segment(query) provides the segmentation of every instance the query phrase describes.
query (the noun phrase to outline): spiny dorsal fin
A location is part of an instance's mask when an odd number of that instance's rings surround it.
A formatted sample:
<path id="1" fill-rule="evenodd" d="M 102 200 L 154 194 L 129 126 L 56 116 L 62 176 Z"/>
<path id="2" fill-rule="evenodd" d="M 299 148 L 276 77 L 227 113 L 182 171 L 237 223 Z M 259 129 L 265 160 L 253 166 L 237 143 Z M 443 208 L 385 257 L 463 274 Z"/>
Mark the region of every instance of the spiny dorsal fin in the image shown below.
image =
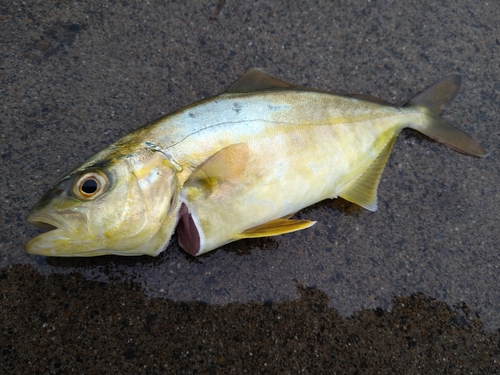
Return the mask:
<path id="1" fill-rule="evenodd" d="M 396 137 L 394 135 L 377 157 L 364 173 L 359 176 L 339 193 L 339 196 L 351 202 L 359 205 L 371 211 L 376 211 L 378 207 L 377 202 L 377 188 L 383 171 L 389 156 Z"/>
<path id="2" fill-rule="evenodd" d="M 255 68 L 248 71 L 239 78 L 228 87 L 225 91 L 227 93 L 244 92 L 248 92 L 272 89 L 295 89 L 299 87 L 295 85 L 281 80 L 280 80 L 269 75 L 260 69 Z"/>
<path id="3" fill-rule="evenodd" d="M 217 186 L 229 181 L 236 180 L 244 173 L 247 165 L 249 152 L 247 143 L 239 143 L 223 148 L 204 162 L 191 174 L 185 184 L 187 186 L 194 186 L 205 191 L 208 195 Z"/>
<path id="4" fill-rule="evenodd" d="M 281 219 L 276 219 L 256 227 L 247 230 L 234 237 L 236 239 L 251 238 L 255 238 L 273 236 L 289 233 L 300 230 L 308 228 L 316 223 L 316 221 L 302 220 L 291 220 L 285 219 L 279 218 Z"/>

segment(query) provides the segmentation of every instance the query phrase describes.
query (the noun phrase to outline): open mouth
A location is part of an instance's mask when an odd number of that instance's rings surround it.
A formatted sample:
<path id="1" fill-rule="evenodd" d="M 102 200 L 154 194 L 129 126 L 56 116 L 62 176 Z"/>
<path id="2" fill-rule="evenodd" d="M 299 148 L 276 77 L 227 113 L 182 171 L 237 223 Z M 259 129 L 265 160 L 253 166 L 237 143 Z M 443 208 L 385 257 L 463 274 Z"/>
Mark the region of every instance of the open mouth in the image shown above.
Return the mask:
<path id="1" fill-rule="evenodd" d="M 54 220 L 50 218 L 37 214 L 30 214 L 26 217 L 26 221 L 31 224 L 40 228 L 44 229 L 48 231 L 51 231 L 59 228 L 60 225 Z"/>
<path id="2" fill-rule="evenodd" d="M 47 231 L 35 237 L 25 244 L 25 248 L 28 253 L 47 256 L 55 256 L 62 243 L 68 242 L 67 231 L 58 221 L 51 217 L 34 213 L 30 213 L 26 219 L 28 223 L 46 230 Z"/>

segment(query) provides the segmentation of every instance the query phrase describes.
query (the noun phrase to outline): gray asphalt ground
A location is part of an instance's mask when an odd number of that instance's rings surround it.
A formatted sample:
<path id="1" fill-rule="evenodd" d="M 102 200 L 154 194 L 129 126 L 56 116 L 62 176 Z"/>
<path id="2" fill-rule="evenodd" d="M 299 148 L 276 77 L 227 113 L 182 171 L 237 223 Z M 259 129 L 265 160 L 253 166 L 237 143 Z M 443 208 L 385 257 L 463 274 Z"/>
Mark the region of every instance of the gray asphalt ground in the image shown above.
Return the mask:
<path id="1" fill-rule="evenodd" d="M 499 140 L 500 2 L 454 1 L 318 1 L 118 2 L 102 0 L 81 2 L 11 1 L 0 5 L 0 374 L 136 373 L 315 373 L 363 374 L 500 373 L 500 306 L 498 213 L 500 209 Z M 491 154 L 486 160 L 460 154 L 407 129 L 396 142 L 379 187 L 379 211 L 372 213 L 342 200 L 325 201 L 301 211 L 298 218 L 319 221 L 313 228 L 280 237 L 239 241 L 195 259 L 180 251 L 176 238 L 160 257 L 69 259 L 36 257 L 24 253 L 23 244 L 41 231 L 24 222 L 24 217 L 44 192 L 64 174 L 113 141 L 149 121 L 192 102 L 221 92 L 251 67 L 259 67 L 277 77 L 302 86 L 373 95 L 400 105 L 448 73 L 459 72 L 464 78 L 463 88 L 445 117 L 479 141 Z"/>

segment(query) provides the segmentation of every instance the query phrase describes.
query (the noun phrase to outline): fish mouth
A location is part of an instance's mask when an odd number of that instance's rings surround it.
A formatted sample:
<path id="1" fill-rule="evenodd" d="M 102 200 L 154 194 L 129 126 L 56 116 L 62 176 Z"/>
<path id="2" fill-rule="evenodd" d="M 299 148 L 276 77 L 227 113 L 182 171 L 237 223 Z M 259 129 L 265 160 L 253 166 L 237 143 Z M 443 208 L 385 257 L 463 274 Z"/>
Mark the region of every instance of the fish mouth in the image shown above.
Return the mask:
<path id="1" fill-rule="evenodd" d="M 32 213 L 26 217 L 26 221 L 31 224 L 40 228 L 50 231 L 58 229 L 61 225 L 55 220 L 46 216 L 38 214 L 34 214 Z"/>
<path id="2" fill-rule="evenodd" d="M 25 244 L 25 250 L 31 254 L 47 256 L 61 256 L 64 251 L 63 249 L 69 244 L 70 240 L 68 236 L 68 230 L 59 221 L 52 217 L 36 213 L 31 213 L 26 217 L 26 221 L 31 224 L 46 230 L 46 232 L 35 237 Z"/>

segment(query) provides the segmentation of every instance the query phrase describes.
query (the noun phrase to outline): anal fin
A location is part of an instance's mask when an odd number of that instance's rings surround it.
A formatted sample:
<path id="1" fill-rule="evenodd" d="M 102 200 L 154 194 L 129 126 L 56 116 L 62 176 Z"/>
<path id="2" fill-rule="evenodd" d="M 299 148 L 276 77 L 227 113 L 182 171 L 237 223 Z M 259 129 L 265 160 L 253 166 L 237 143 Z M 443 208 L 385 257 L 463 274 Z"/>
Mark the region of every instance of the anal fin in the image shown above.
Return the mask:
<path id="1" fill-rule="evenodd" d="M 393 146 L 396 136 L 395 136 L 390 139 L 377 157 L 369 167 L 359 176 L 347 186 L 339 193 L 339 196 L 346 200 L 347 200 L 371 211 L 376 211 L 378 207 L 377 200 L 377 188 L 383 171 Z"/>
<path id="2" fill-rule="evenodd" d="M 305 229 L 310 227 L 316 223 L 316 221 L 302 220 L 292 220 L 280 218 L 252 228 L 245 231 L 235 236 L 235 239 L 251 238 L 255 238 L 273 236 L 289 233 L 300 230 Z"/>

